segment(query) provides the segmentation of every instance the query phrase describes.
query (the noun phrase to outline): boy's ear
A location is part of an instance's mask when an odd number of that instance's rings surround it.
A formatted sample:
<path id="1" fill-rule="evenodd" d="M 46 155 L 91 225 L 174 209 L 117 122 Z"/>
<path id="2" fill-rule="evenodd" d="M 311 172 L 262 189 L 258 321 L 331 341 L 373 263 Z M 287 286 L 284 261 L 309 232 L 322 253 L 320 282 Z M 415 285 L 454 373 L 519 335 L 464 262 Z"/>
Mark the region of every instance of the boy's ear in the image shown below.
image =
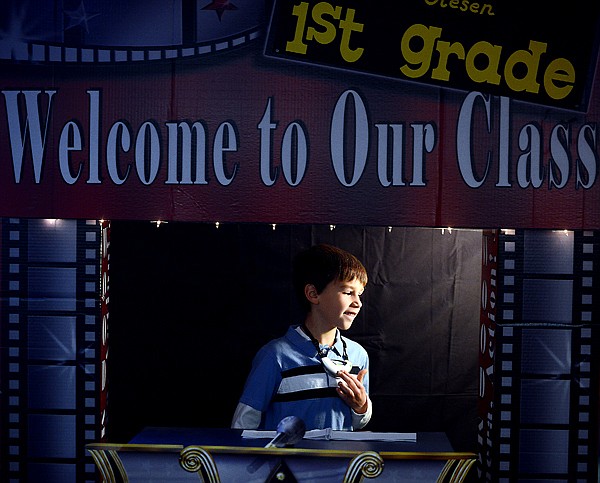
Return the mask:
<path id="1" fill-rule="evenodd" d="M 314 304 L 318 303 L 318 293 L 316 287 L 312 284 L 306 284 L 304 290 L 305 296 L 310 303 Z"/>

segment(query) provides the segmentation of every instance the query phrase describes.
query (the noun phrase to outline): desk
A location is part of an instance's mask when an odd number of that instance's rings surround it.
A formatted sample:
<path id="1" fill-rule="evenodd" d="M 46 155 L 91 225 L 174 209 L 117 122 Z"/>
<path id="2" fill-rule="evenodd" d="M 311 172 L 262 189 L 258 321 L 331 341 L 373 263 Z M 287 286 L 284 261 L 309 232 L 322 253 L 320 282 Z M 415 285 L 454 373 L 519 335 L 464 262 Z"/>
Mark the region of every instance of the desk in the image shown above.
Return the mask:
<path id="1" fill-rule="evenodd" d="M 176 444 L 185 446 L 192 445 L 257 447 L 263 448 L 271 439 L 253 439 L 241 437 L 242 430 L 223 428 L 206 428 L 146 427 L 129 442 L 135 444 Z M 426 432 L 417 434 L 417 442 L 392 441 L 388 442 L 374 441 L 352 441 L 303 439 L 294 445 L 294 448 L 313 449 L 334 449 L 360 451 L 395 452 L 450 452 L 454 451 L 444 432 Z"/>
<path id="2" fill-rule="evenodd" d="M 344 441 L 302 440 L 290 448 L 263 448 L 271 440 L 242 438 L 240 430 L 220 428 L 174 428 L 150 427 L 144 429 L 128 443 L 118 448 L 120 458 L 127 470 L 130 483 L 138 481 L 146 483 L 169 481 L 185 482 L 198 481 L 198 475 L 184 471 L 179 464 L 179 452 L 184 449 L 202 447 L 214 460 L 221 483 L 264 483 L 270 479 L 276 470 L 283 468 L 290 477 L 284 481 L 295 480 L 299 482 L 322 483 L 349 481 L 360 481 L 360 479 L 348 480 L 348 473 L 353 459 L 375 454 L 377 459 L 371 469 L 380 467 L 365 481 L 415 483 L 436 482 L 447 467 L 446 462 L 450 459 L 455 459 L 459 462 L 472 462 L 476 456 L 472 453 L 458 453 L 454 451 L 444 433 L 417 433 L 417 442 Z M 103 446 L 91 444 L 88 449 Z M 461 474 L 469 470 L 468 464 Z"/>

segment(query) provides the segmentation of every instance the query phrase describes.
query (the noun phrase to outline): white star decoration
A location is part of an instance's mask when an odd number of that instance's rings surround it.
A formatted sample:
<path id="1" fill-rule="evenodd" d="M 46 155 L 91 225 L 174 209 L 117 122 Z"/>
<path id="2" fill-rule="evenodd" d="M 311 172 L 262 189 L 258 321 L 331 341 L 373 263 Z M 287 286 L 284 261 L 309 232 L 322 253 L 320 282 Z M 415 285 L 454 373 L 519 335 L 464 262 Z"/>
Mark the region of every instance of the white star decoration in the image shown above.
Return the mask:
<path id="1" fill-rule="evenodd" d="M 82 0 L 77 9 L 73 10 L 65 10 L 64 12 L 68 19 L 68 24 L 65 28 L 65 30 L 76 27 L 76 26 L 83 25 L 85 29 L 86 33 L 89 33 L 88 21 L 95 17 L 99 15 L 98 13 L 92 14 L 87 13 L 83 2 Z"/>

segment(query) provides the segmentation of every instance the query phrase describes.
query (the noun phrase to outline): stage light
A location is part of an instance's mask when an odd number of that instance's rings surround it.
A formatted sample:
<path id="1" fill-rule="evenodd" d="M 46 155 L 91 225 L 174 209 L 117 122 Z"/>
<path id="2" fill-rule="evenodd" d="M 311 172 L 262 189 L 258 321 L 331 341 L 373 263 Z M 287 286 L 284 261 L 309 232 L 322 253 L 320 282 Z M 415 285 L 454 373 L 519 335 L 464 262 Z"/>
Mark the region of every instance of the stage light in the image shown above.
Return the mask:
<path id="1" fill-rule="evenodd" d="M 216 229 L 219 229 L 220 223 L 217 221 L 216 223 L 215 221 L 215 225 Z"/>

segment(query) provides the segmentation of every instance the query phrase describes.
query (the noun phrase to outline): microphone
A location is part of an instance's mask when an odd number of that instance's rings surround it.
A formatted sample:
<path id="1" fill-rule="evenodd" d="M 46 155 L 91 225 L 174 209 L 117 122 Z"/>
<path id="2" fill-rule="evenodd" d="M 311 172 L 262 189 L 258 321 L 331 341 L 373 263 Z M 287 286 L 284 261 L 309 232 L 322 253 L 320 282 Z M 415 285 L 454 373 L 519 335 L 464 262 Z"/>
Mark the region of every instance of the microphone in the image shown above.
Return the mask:
<path id="1" fill-rule="evenodd" d="M 292 445 L 301 440 L 306 432 L 306 427 L 304 421 L 296 416 L 291 415 L 284 418 L 280 421 L 277 427 L 277 434 L 264 448 L 277 447 L 283 447 L 287 445 Z"/>

